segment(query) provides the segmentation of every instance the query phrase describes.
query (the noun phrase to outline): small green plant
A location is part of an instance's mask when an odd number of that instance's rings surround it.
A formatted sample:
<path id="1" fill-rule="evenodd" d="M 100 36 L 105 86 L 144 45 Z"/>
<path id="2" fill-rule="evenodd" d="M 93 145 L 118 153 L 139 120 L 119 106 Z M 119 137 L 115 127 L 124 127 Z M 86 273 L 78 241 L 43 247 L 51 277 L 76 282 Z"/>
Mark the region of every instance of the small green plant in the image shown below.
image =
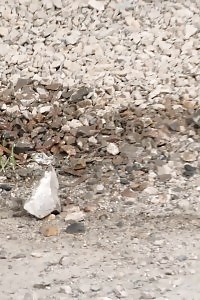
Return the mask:
<path id="1" fill-rule="evenodd" d="M 0 172 L 4 172 L 5 173 L 6 168 L 10 167 L 8 166 L 12 167 L 13 171 L 14 169 L 15 171 L 16 163 L 14 152 L 14 149 L 15 145 L 13 143 L 10 153 L 8 157 L 5 152 L 5 147 L 2 145 L 0 145 Z"/>
<path id="2" fill-rule="evenodd" d="M 13 144 L 11 149 L 10 162 L 11 165 L 13 170 L 15 170 L 16 164 L 15 155 L 14 154 L 14 150 L 15 144 Z"/>

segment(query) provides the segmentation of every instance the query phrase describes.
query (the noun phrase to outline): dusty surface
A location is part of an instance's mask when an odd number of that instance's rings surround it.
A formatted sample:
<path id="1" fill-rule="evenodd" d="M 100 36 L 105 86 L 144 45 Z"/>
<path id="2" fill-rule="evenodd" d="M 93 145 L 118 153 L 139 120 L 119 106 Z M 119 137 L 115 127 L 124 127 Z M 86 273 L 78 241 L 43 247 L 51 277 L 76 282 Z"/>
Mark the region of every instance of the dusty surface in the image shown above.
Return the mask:
<path id="1" fill-rule="evenodd" d="M 199 102 L 199 79 L 200 5 L 198 1 L 144 1 L 69 1 L 65 0 L 19 1 L 5 0 L 0 3 L 1 22 L 0 27 L 0 128 L 1 132 L 0 225 L 0 300 L 90 299 L 103 300 L 128 299 L 187 300 L 200 300 L 199 274 L 200 262 L 200 210 L 199 193 L 200 189 Z M 30 195 L 32 183 L 40 177 L 46 168 L 44 156 L 34 156 L 45 153 L 56 169 L 60 185 L 59 194 L 63 211 L 59 214 L 53 214 L 42 220 L 37 220 L 23 211 L 23 204 Z M 9 158 L 12 145 L 14 147 L 16 166 L 10 160 L 4 171 L 2 160 Z"/>

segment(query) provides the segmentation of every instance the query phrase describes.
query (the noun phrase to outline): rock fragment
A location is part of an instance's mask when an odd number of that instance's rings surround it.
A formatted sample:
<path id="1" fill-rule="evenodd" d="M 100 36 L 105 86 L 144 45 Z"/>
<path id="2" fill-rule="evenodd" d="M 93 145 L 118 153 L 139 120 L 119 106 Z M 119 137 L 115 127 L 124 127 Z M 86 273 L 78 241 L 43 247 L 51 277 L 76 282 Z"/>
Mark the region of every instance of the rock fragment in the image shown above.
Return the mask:
<path id="1" fill-rule="evenodd" d="M 193 122 L 198 126 L 200 126 L 200 109 L 199 109 L 195 111 L 192 117 Z"/>
<path id="2" fill-rule="evenodd" d="M 197 33 L 198 29 L 193 25 L 187 24 L 185 28 L 185 39 L 189 39 L 190 37 Z"/>
<path id="3" fill-rule="evenodd" d="M 85 214 L 81 211 L 79 207 L 73 207 L 67 211 L 62 213 L 62 216 L 64 213 L 65 217 L 65 221 L 69 221 L 78 222 L 83 221 L 85 218 Z"/>
<path id="4" fill-rule="evenodd" d="M 80 32 L 77 30 L 73 30 L 70 35 L 66 36 L 64 40 L 66 45 L 73 45 L 77 44 L 77 43 L 79 40 L 81 36 Z"/>
<path id="5" fill-rule="evenodd" d="M 57 176 L 55 171 L 53 167 L 52 167 L 50 171 L 46 171 L 43 177 L 40 181 L 38 185 L 34 188 L 31 197 L 26 202 L 24 206 L 24 209 L 29 213 L 40 219 L 44 218 L 45 217 L 51 213 L 51 212 L 56 211 L 60 212 L 61 208 L 60 201 L 58 197 L 58 188 L 59 186 Z"/>
<path id="6" fill-rule="evenodd" d="M 107 147 L 107 152 L 112 155 L 114 156 L 118 154 L 119 154 L 120 151 L 119 150 L 118 146 L 114 143 L 109 143 Z"/>
<path id="7" fill-rule="evenodd" d="M 193 166 L 189 164 L 185 164 L 184 166 L 184 170 L 183 175 L 186 177 L 192 177 L 196 172 L 196 167 Z"/>
<path id="8" fill-rule="evenodd" d="M 113 291 L 116 296 L 116 297 L 120 299 L 127 298 L 127 294 L 123 287 L 118 285 L 118 286 L 115 287 Z"/>
<path id="9" fill-rule="evenodd" d="M 84 223 L 76 222 L 71 223 L 66 229 L 66 232 L 70 234 L 76 234 L 85 233 L 86 230 L 85 227 Z"/>
<path id="10" fill-rule="evenodd" d="M 65 293 L 63 294 L 71 295 L 72 293 L 72 288 L 68 285 L 63 285 L 60 289 L 60 293 Z"/>
<path id="11" fill-rule="evenodd" d="M 63 7 L 62 2 L 61 0 L 52 0 L 53 5 L 57 8 L 60 9 Z"/>
<path id="12" fill-rule="evenodd" d="M 47 225 L 49 226 L 45 225 L 40 228 L 40 232 L 43 236 L 48 237 L 55 236 L 59 235 L 60 231 L 58 227 Z"/>
<path id="13" fill-rule="evenodd" d="M 181 159 L 182 157 L 183 161 L 188 162 L 192 162 L 196 160 L 198 156 L 198 152 L 196 151 L 186 151 L 181 155 Z"/>
<path id="14" fill-rule="evenodd" d="M 99 11 L 103 11 L 105 9 L 104 2 L 104 1 L 93 0 L 89 0 L 88 4 L 89 6 L 90 7 Z"/>
<path id="15" fill-rule="evenodd" d="M 143 300 L 152 299 L 156 299 L 156 297 L 154 293 L 150 291 L 143 291 L 141 294 L 140 299 Z"/>

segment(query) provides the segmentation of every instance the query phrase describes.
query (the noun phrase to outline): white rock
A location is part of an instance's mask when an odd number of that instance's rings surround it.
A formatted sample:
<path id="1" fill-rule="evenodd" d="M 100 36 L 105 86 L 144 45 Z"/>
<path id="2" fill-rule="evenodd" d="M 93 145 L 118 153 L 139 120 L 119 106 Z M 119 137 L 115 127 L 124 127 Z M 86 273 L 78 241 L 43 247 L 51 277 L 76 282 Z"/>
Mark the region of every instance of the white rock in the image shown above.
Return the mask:
<path id="1" fill-rule="evenodd" d="M 32 257 L 39 258 L 43 257 L 43 253 L 39 252 L 32 252 L 31 255 Z"/>
<path id="2" fill-rule="evenodd" d="M 97 139 L 93 136 L 92 136 L 88 138 L 88 142 L 92 144 L 96 144 L 95 145 L 98 143 Z"/>
<path id="3" fill-rule="evenodd" d="M 104 2 L 102 1 L 93 0 L 89 0 L 88 4 L 90 7 L 99 11 L 103 11 L 105 8 Z"/>
<path id="4" fill-rule="evenodd" d="M 67 124 L 66 124 L 62 126 L 61 131 L 65 132 L 69 132 L 70 130 L 70 126 Z"/>
<path id="5" fill-rule="evenodd" d="M 119 150 L 118 146 L 114 143 L 109 143 L 107 147 L 107 151 L 108 153 L 113 155 L 114 156 L 118 154 L 119 154 Z"/>
<path id="6" fill-rule="evenodd" d="M 178 202 L 178 207 L 184 210 L 188 210 L 190 207 L 190 203 L 187 199 L 183 199 Z"/>
<path id="7" fill-rule="evenodd" d="M 65 37 L 65 43 L 68 45 L 75 45 L 79 40 L 81 35 L 79 31 L 78 30 L 74 30 L 70 32 L 72 33 L 71 34 Z"/>
<path id="8" fill-rule="evenodd" d="M 29 7 L 28 7 L 30 12 L 33 14 L 38 10 L 40 9 L 40 7 L 39 2 L 35 1 L 32 3 L 30 3 Z"/>
<path id="9" fill-rule="evenodd" d="M 0 43 L 0 56 L 3 56 L 7 54 L 9 50 L 9 48 L 10 48 L 8 44 Z"/>
<path id="10" fill-rule="evenodd" d="M 198 30 L 195 26 L 191 25 L 187 24 L 189 25 L 186 25 L 185 30 L 185 38 L 188 39 L 195 34 Z"/>
<path id="11" fill-rule="evenodd" d="M 48 27 L 44 30 L 43 34 L 45 38 L 46 37 L 47 37 L 51 34 L 56 30 L 56 25 L 52 25 Z"/>
<path id="12" fill-rule="evenodd" d="M 146 299 L 144 300 L 149 299 L 156 299 L 156 297 L 154 293 L 150 291 L 143 291 L 142 290 L 140 299 Z"/>
<path id="13" fill-rule="evenodd" d="M 8 33 L 8 28 L 6 27 L 2 27 L 1 25 L 0 30 L 0 37 L 3 36 L 3 37 L 7 35 Z"/>
<path id="14" fill-rule="evenodd" d="M 151 195 L 155 195 L 158 194 L 158 190 L 154 187 L 150 186 L 146 188 L 145 188 L 143 192 L 143 193 Z"/>
<path id="15" fill-rule="evenodd" d="M 6 109 L 8 114 L 12 114 L 18 112 L 20 111 L 18 110 L 20 110 L 18 105 L 15 105 L 11 107 L 7 107 L 7 109 Z"/>
<path id="16" fill-rule="evenodd" d="M 172 170 L 166 163 L 165 165 L 159 166 L 157 166 L 157 171 L 158 175 L 159 175 L 162 176 L 160 175 L 172 174 Z"/>
<path id="17" fill-rule="evenodd" d="M 67 122 L 67 124 L 70 128 L 74 128 L 74 129 L 82 126 L 82 124 L 79 120 L 75 119 L 72 120 Z"/>
<path id="18" fill-rule="evenodd" d="M 53 6 L 53 2 L 50 0 L 42 0 L 42 2 L 46 9 L 51 9 Z"/>
<path id="19" fill-rule="evenodd" d="M 96 191 L 99 195 L 100 194 L 104 191 L 105 188 L 103 184 L 98 184 L 96 187 Z"/>
<path id="20" fill-rule="evenodd" d="M 37 186 L 33 189 L 31 197 L 26 202 L 24 205 L 24 209 L 31 214 L 40 219 L 41 219 L 48 215 L 55 210 L 60 212 L 61 208 L 60 199 L 59 201 L 58 195 L 58 191 L 59 185 L 56 173 L 53 167 L 52 166 L 50 171 L 46 171 L 44 175 Z"/>
<path id="21" fill-rule="evenodd" d="M 53 156 L 48 156 L 44 153 L 40 152 L 42 153 L 33 153 L 31 157 L 32 157 L 33 161 L 34 161 L 38 164 L 43 165 L 50 165 L 48 166 L 52 165 L 53 161 L 54 163 L 54 156 L 52 155 Z"/>
<path id="22" fill-rule="evenodd" d="M 53 3 L 55 7 L 61 9 L 63 7 L 62 2 L 61 0 L 52 0 Z"/>
<path id="23" fill-rule="evenodd" d="M 51 105 L 48 105 L 38 108 L 38 112 L 42 114 L 46 112 L 49 112 L 52 106 Z"/>
<path id="24" fill-rule="evenodd" d="M 127 298 L 127 294 L 123 287 L 119 285 L 118 286 L 117 285 L 113 291 L 116 296 L 116 297 L 121 299 L 122 298 Z"/>
<path id="25" fill-rule="evenodd" d="M 127 25 L 132 27 L 133 30 L 136 31 L 140 29 L 140 25 L 139 21 L 136 20 L 133 16 L 129 15 L 130 16 L 126 16 L 125 19 Z"/>
<path id="26" fill-rule="evenodd" d="M 42 87 L 37 87 L 36 89 L 38 94 L 44 97 L 45 96 L 46 98 L 49 94 L 47 90 Z"/>
<path id="27" fill-rule="evenodd" d="M 72 294 L 72 288 L 68 285 L 64 286 L 62 286 L 60 290 L 61 292 L 69 295 Z"/>
<path id="28" fill-rule="evenodd" d="M 76 211 L 78 212 L 73 212 L 68 214 L 65 218 L 65 221 L 77 221 L 75 222 L 83 221 L 85 218 L 85 214 L 81 211 Z"/>

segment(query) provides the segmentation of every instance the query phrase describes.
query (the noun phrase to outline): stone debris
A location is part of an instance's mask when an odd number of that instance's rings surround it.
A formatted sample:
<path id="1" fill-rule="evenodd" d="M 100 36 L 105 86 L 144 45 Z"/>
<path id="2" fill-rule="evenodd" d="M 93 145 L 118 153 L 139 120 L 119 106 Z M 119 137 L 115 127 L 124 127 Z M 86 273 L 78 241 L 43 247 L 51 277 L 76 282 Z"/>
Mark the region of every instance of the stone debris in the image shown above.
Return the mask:
<path id="1" fill-rule="evenodd" d="M 43 236 L 48 237 L 54 236 L 58 236 L 60 232 L 60 229 L 57 227 L 49 225 L 47 226 L 48 225 L 44 225 L 40 228 L 40 232 Z"/>
<path id="2" fill-rule="evenodd" d="M 93 0 L 89 0 L 88 4 L 90 7 L 99 11 L 103 11 L 105 7 L 104 5 L 104 1 Z"/>
<path id="3" fill-rule="evenodd" d="M 186 151 L 181 155 L 183 156 L 181 156 L 184 161 L 187 162 L 192 162 L 196 160 L 198 156 L 198 152 L 196 151 L 192 152 L 194 151 Z"/>
<path id="4" fill-rule="evenodd" d="M 85 233 L 86 230 L 85 227 L 84 223 L 78 222 L 75 222 L 71 223 L 71 224 L 67 226 L 66 231 L 67 233 L 72 234 L 80 234 Z"/>
<path id="5" fill-rule="evenodd" d="M 81 211 L 79 207 L 71 207 L 73 208 L 68 208 L 67 211 L 63 212 L 62 213 L 62 217 L 64 214 L 64 218 L 66 222 L 70 221 L 79 222 L 84 220 L 85 218 L 85 214 Z"/>
<path id="6" fill-rule="evenodd" d="M 154 293 L 150 291 L 143 291 L 141 294 L 140 299 L 156 299 L 156 297 Z"/>
<path id="7" fill-rule="evenodd" d="M 7 253 L 4 249 L 0 248 L 0 259 L 7 259 L 8 254 Z"/>
<path id="8" fill-rule="evenodd" d="M 113 155 L 114 156 L 118 154 L 119 154 L 119 149 L 116 144 L 112 143 L 109 143 L 107 147 L 107 151 L 108 153 Z"/>
<path id="9" fill-rule="evenodd" d="M 187 177 L 192 177 L 196 172 L 196 167 L 193 166 L 189 164 L 185 164 L 184 166 L 184 170 L 183 175 Z"/>
<path id="10" fill-rule="evenodd" d="M 199 109 L 195 111 L 192 117 L 192 118 L 194 122 L 197 126 L 200 126 L 200 109 Z"/>
<path id="11" fill-rule="evenodd" d="M 28 199 L 24 205 L 24 209 L 29 213 L 40 219 L 44 218 L 45 217 L 51 213 L 51 212 L 56 211 L 60 212 L 61 208 L 60 201 L 58 197 L 58 188 L 59 186 L 57 176 L 55 171 L 52 167 L 51 170 L 45 172 L 44 176 L 36 187 L 34 187 L 31 197 Z"/>
<path id="12" fill-rule="evenodd" d="M 63 294 L 71 295 L 72 293 L 72 288 L 68 285 L 64 285 L 66 286 L 62 286 L 60 290 L 60 293 L 65 293 Z"/>

